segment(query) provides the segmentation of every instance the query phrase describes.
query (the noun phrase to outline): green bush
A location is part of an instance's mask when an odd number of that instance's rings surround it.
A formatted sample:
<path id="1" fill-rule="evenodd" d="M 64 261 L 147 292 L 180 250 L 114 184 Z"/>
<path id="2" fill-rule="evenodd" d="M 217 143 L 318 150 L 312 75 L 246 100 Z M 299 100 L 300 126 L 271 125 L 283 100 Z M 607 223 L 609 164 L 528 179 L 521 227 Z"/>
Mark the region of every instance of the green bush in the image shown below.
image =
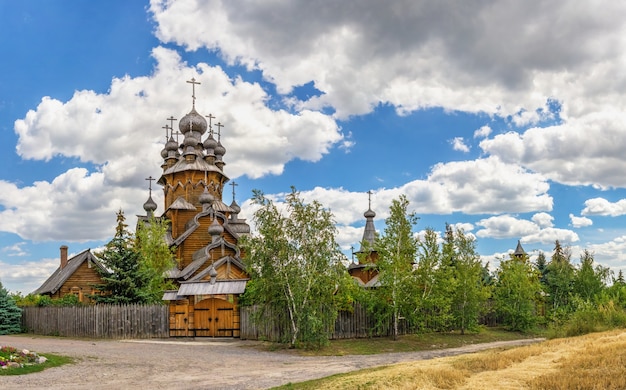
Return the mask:
<path id="1" fill-rule="evenodd" d="M 5 289 L 0 282 L 0 335 L 7 334 L 21 333 L 21 310 L 15 303 L 15 302 L 6 289 Z"/>

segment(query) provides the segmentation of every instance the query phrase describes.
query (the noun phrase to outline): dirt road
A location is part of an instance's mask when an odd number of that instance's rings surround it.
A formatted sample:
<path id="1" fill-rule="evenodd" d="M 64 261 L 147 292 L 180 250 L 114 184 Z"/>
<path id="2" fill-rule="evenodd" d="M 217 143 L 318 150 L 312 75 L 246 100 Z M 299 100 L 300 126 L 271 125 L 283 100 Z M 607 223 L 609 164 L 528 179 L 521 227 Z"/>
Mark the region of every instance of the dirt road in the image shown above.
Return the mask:
<path id="1" fill-rule="evenodd" d="M 504 346 L 522 345 L 540 341 L 536 339 L 479 344 L 444 350 L 359 356 L 319 357 L 305 357 L 286 352 L 263 352 L 252 347 L 258 342 L 237 340 L 143 340 L 123 341 L 79 340 L 19 335 L 15 336 L 0 336 L 0 345 L 8 345 L 41 353 L 51 353 L 70 356 L 76 359 L 75 363 L 33 374 L 21 376 L 0 376 L 0 389 L 129 389 L 133 388 L 154 389 L 263 389 L 292 382 L 297 382 L 365 368 L 395 363 L 456 355 Z"/>

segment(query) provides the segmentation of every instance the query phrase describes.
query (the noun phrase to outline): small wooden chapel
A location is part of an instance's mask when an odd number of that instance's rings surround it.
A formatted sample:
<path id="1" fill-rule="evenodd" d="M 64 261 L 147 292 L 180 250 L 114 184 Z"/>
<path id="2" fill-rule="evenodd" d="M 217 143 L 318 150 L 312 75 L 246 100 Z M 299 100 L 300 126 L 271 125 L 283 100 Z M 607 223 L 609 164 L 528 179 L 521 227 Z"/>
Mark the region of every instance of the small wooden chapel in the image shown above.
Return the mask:
<path id="1" fill-rule="evenodd" d="M 167 275 L 179 288 L 164 293 L 163 299 L 169 303 L 170 337 L 240 337 L 238 298 L 244 292 L 248 279 L 242 260 L 242 254 L 238 246 L 239 238 L 250 233 L 250 227 L 245 220 L 238 217 L 240 209 L 235 200 L 235 182 L 231 183 L 233 190 L 233 199 L 229 206 L 223 202 L 223 192 L 229 179 L 225 174 L 223 157 L 227 151 L 221 143 L 222 124 L 218 122 L 213 130 L 212 120 L 216 118 L 210 114 L 205 117 L 197 112 L 195 106 L 195 87 L 201 83 L 192 78 L 189 82 L 192 87 L 192 109 L 177 122 L 180 133 L 173 131 L 174 117 L 167 118 L 171 125 L 165 125 L 167 141 L 161 153 L 162 160 L 162 174 L 156 182 L 164 188 L 164 212 L 158 218 L 169 221 L 170 228 L 165 239 L 170 246 L 176 248 L 175 253 L 177 264 Z M 157 206 L 152 197 L 150 184 L 150 195 L 143 207 L 147 215 L 138 218 L 146 223 L 153 216 Z"/>

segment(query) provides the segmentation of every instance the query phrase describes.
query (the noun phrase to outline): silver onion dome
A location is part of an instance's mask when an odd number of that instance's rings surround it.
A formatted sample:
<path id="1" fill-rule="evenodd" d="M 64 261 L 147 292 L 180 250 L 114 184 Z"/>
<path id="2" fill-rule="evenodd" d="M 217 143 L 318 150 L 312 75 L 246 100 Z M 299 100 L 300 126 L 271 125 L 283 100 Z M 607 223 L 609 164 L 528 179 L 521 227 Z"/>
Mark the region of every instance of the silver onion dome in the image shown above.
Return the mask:
<path id="1" fill-rule="evenodd" d="M 207 129 L 207 122 L 205 118 L 201 115 L 196 112 L 195 108 L 191 108 L 193 109 L 179 121 L 179 128 L 181 133 L 185 134 L 191 131 L 197 132 L 201 135 L 205 133 Z"/>

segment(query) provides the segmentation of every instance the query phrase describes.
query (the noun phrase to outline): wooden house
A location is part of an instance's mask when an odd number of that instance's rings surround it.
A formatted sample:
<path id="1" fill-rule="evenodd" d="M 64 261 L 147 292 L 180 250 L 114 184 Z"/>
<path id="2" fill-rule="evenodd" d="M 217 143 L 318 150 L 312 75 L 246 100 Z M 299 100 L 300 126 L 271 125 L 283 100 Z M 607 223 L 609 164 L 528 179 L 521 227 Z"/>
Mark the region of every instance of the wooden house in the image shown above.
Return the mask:
<path id="1" fill-rule="evenodd" d="M 170 336 L 190 337 L 239 337 L 239 317 L 238 298 L 244 292 L 248 278 L 242 260 L 242 254 L 238 246 L 239 237 L 250 233 L 249 225 L 237 216 L 241 209 L 235 201 L 235 183 L 233 183 L 233 200 L 229 206 L 222 201 L 224 188 L 229 179 L 223 172 L 224 165 L 223 156 L 227 152 L 221 142 L 221 123 L 217 123 L 215 132 L 211 122 L 214 117 L 200 115 L 195 108 L 195 86 L 199 84 L 192 78 L 193 100 L 191 111 L 177 122 L 183 140 L 177 140 L 172 127 L 165 126 L 169 137 L 162 151 L 162 173 L 157 183 L 163 186 L 165 212 L 159 217 L 170 222 L 170 230 L 166 238 L 170 246 L 176 248 L 177 267 L 171 270 L 167 276 L 177 285 L 179 289 L 165 292 L 163 299 L 170 304 Z M 156 205 L 150 196 L 144 207 L 147 220 L 154 212 Z M 177 120 L 171 117 L 170 122 Z"/>
<path id="2" fill-rule="evenodd" d="M 73 295 L 77 296 L 80 302 L 87 303 L 91 302 L 88 296 L 98 293 L 94 286 L 102 282 L 98 270 L 105 271 L 104 267 L 89 249 L 86 250 L 68 259 L 68 247 L 64 245 L 60 247 L 60 265 L 54 272 L 33 294 L 47 295 L 54 299 L 62 298 L 67 295 Z"/>

